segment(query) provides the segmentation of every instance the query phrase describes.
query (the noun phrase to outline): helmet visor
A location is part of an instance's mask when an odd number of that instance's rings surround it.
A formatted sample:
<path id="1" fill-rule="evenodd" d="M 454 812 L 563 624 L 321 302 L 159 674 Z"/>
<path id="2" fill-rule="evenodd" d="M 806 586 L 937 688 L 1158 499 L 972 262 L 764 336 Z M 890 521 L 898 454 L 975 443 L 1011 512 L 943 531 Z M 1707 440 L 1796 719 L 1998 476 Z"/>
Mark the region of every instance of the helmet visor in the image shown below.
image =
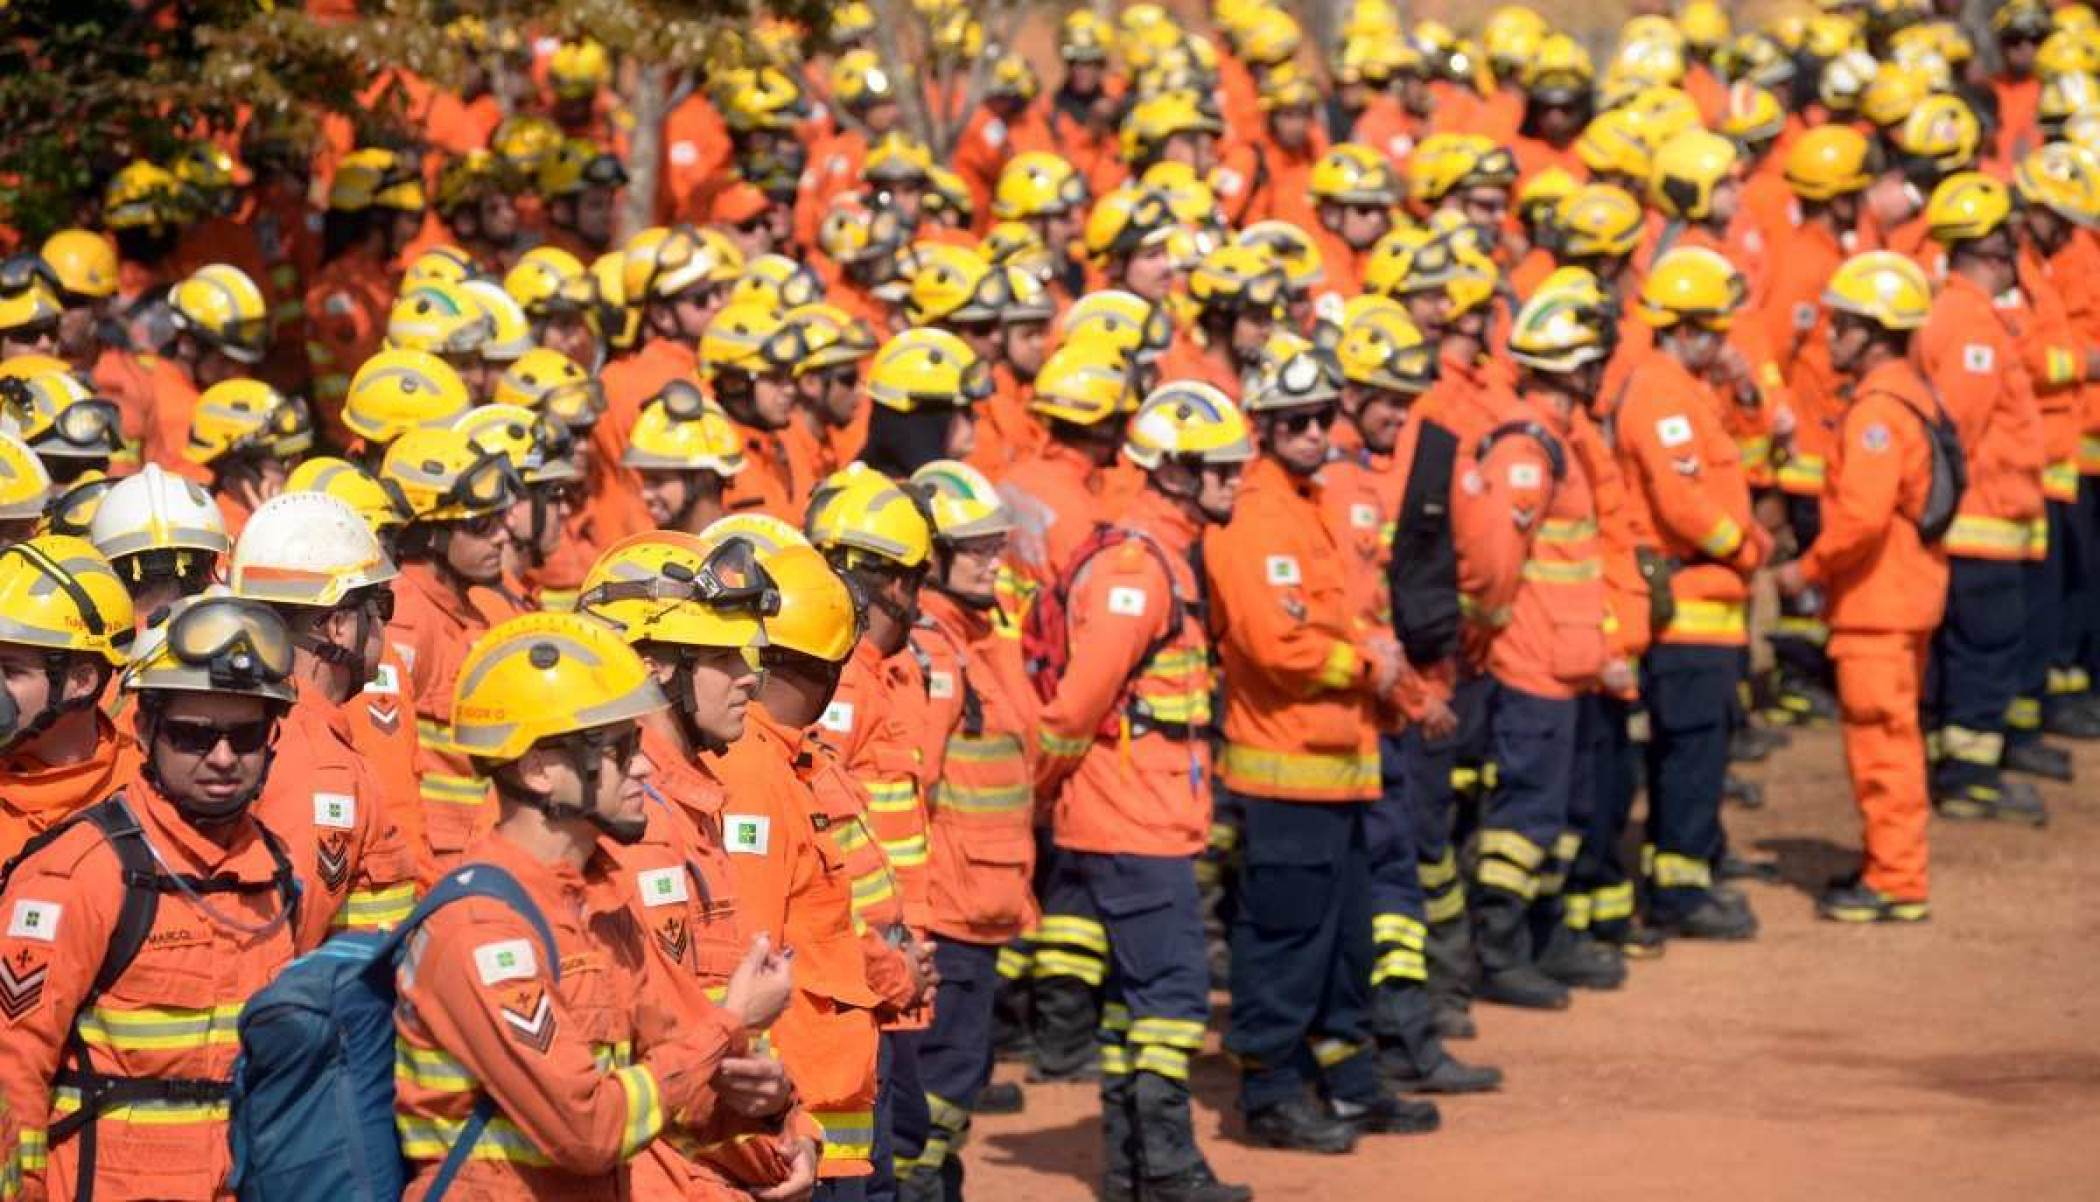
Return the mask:
<path id="1" fill-rule="evenodd" d="M 204 599 L 182 610 L 171 622 L 166 636 L 170 653 L 184 665 L 207 670 L 213 686 L 244 690 L 285 681 L 293 669 L 293 649 L 286 625 L 266 607 L 250 601 L 224 597 Z"/>

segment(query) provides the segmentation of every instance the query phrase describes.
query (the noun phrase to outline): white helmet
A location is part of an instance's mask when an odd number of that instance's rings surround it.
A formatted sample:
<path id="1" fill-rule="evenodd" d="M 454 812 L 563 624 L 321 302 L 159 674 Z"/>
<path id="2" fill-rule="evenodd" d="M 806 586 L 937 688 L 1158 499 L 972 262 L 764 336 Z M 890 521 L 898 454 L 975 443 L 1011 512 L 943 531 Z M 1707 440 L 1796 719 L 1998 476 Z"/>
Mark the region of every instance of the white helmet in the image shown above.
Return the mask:
<path id="1" fill-rule="evenodd" d="M 237 596 L 263 602 L 324 608 L 336 606 L 353 591 L 396 578 L 399 569 L 386 555 L 368 524 L 343 500 L 321 492 L 293 492 L 273 497 L 254 512 L 233 550 L 229 583 Z"/>
<path id="2" fill-rule="evenodd" d="M 487 313 L 492 324 L 491 334 L 478 349 L 484 360 L 508 363 L 521 357 L 534 346 L 529 320 L 522 307 L 501 285 L 493 281 L 479 278 L 463 281 L 463 285 Z"/>
<path id="3" fill-rule="evenodd" d="M 230 548 L 223 516 L 208 492 L 193 481 L 168 473 L 156 464 L 148 464 L 137 474 L 121 481 L 106 494 L 91 523 L 89 537 L 95 548 L 110 560 L 157 550 L 192 550 L 220 556 Z"/>

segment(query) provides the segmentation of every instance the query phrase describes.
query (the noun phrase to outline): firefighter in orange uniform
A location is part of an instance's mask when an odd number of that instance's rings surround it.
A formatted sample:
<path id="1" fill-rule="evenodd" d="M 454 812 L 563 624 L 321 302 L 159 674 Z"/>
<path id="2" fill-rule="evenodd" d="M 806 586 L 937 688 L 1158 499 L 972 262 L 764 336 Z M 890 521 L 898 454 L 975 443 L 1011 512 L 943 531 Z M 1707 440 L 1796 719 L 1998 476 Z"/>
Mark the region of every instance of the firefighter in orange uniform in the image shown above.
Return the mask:
<path id="1" fill-rule="evenodd" d="M 852 460 L 865 442 L 869 406 L 860 386 L 865 363 L 879 347 L 870 326 L 836 306 L 822 301 L 791 308 L 783 319 L 801 348 L 791 373 L 799 415 L 781 435 L 793 479 L 819 481 Z"/>
<path id="2" fill-rule="evenodd" d="M 1944 610 L 1948 572 L 1945 550 L 1938 544 L 1955 512 L 1955 482 L 1933 427 L 1953 427 L 1910 357 L 1909 339 L 1925 324 L 1932 304 L 1930 282 L 1915 264 L 1892 252 L 1870 252 L 1845 261 L 1826 292 L 1831 363 L 1851 384 L 1849 405 L 1827 476 L 1826 518 L 1816 543 L 1778 571 L 1777 585 L 1790 593 L 1820 582 L 1826 589 L 1847 762 L 1864 825 L 1863 870 L 1832 885 L 1817 902 L 1821 916 L 1844 922 L 1919 921 L 1928 917 L 1927 827 L 1930 814 L 1924 740 L 1917 718 L 1929 643 Z"/>
<path id="3" fill-rule="evenodd" d="M 759 678 L 756 661 L 765 641 L 761 620 L 778 603 L 749 540 L 731 538 L 712 543 L 679 531 L 637 534 L 606 551 L 585 579 L 578 610 L 611 626 L 642 657 L 670 705 L 640 718 L 642 753 L 650 759 L 645 832 L 634 842 L 600 844 L 634 882 L 626 905 L 665 958 L 693 976 L 719 1004 L 750 941 L 723 835 L 723 809 L 729 796 L 701 758 L 740 740 Z M 653 1144 L 649 1156 L 693 1197 L 700 1182 L 750 1190 L 782 1187 L 790 1176 L 805 1184 L 814 1181 L 819 1130 L 807 1116 L 798 1116 L 777 1141 L 723 1141 L 708 1146 Z"/>
<path id="4" fill-rule="evenodd" d="M 1754 936 L 1757 922 L 1739 894 L 1715 891 L 1713 871 L 1726 850 L 1719 816 L 1736 686 L 1747 637 L 1746 611 L 1750 576 L 1766 559 L 1772 540 L 1754 520 L 1738 450 L 1721 421 L 1721 405 L 1706 378 L 1722 358 L 1728 327 L 1742 303 L 1744 282 L 1724 257 L 1703 248 L 1681 248 L 1659 256 L 1643 287 L 1637 312 L 1658 331 L 1656 351 L 1634 367 L 1613 422 L 1628 499 L 1647 514 L 1657 535 L 1651 588 L 1668 589 L 1667 604 L 1657 597 L 1653 645 L 1642 663 L 1641 694 L 1654 718 L 1647 754 L 1653 860 L 1648 924 L 1670 934 L 1696 938 L 1745 939 Z"/>
<path id="5" fill-rule="evenodd" d="M 251 373 L 267 352 L 268 316 L 265 298 L 252 279 L 235 267 L 212 263 L 176 283 L 169 293 L 169 313 L 176 332 L 165 353 L 152 358 L 148 366 L 153 395 L 140 457 L 170 470 L 187 469 L 183 455 L 200 392 L 226 380 Z"/>
<path id="6" fill-rule="evenodd" d="M 230 1193 L 225 1086 L 238 1048 L 217 1015 L 231 1015 L 303 949 L 291 919 L 300 885 L 283 846 L 250 808 L 264 789 L 280 718 L 292 701 L 292 644 L 283 623 L 264 607 L 221 596 L 182 605 L 125 672 L 124 688 L 136 696 L 135 726 L 143 756 L 136 775 L 113 796 L 46 831 L 12 863 L 0 900 L 8 919 L 0 947 L 0 994 L 10 1028 L 0 1047 L 0 1085 L 22 1125 L 21 1160 L 29 1198 L 130 1197 L 212 1198 Z M 209 900 L 177 882 L 177 874 L 213 881 Z M 151 906 L 126 904 L 133 890 L 151 891 Z"/>
<path id="7" fill-rule="evenodd" d="M 679 1196 L 655 1189 L 655 1160 L 640 1154 L 659 1138 L 680 1145 L 767 1136 L 790 1116 L 795 1092 L 779 1062 L 758 1052 L 752 1043 L 780 1014 L 791 986 L 792 955 L 755 938 L 717 1006 L 694 977 L 659 954 L 628 903 L 630 884 L 603 843 L 631 844 L 644 835 L 652 764 L 640 748 L 639 720 L 667 705 L 646 665 L 606 627 L 576 614 L 532 614 L 497 625 L 467 651 L 448 725 L 495 784 L 501 818 L 463 860 L 505 878 L 537 910 L 539 921 L 497 898 L 468 896 L 434 910 L 417 932 L 399 972 L 395 1114 L 410 1172 L 409 1197 L 426 1197 L 478 1106 L 492 1108 L 452 1181 L 471 1196 Z M 454 873 L 437 890 L 457 889 Z"/>
<path id="8" fill-rule="evenodd" d="M 332 441 L 347 443 L 339 416 L 354 373 L 382 344 L 397 277 L 391 265 L 421 224 L 427 205 L 422 178 L 391 151 L 373 148 L 352 152 L 336 167 L 323 220 L 323 263 L 306 291 L 307 353 L 316 417 Z"/>
<path id="9" fill-rule="evenodd" d="M 1040 719 L 1037 794 L 1052 801 L 1057 863 L 1042 900 L 1046 914 L 1088 918 L 1097 937 L 1066 927 L 1110 959 L 1102 1021 L 1102 1115 L 1107 1191 L 1148 1189 L 1203 1202 L 1245 1202 L 1251 1191 L 1217 1182 L 1196 1142 L 1190 1109 L 1189 1062 L 1204 1040 L 1208 978 L 1194 864 L 1210 824 L 1210 647 L 1198 614 L 1202 585 L 1188 558 L 1206 524 L 1229 520 L 1243 465 L 1253 456 L 1249 428 L 1221 392 L 1185 381 L 1154 391 L 1130 420 L 1123 453 L 1146 472 L 1146 485 L 1114 518 L 1113 531 L 1087 543 L 1057 578 L 1067 628 L 1051 633 L 1067 652 Z M 1055 949 L 1047 917 L 1037 955 Z"/>
<path id="10" fill-rule="evenodd" d="M 501 583 L 503 559 L 511 541 L 505 514 L 522 496 L 523 486 L 503 454 L 479 449 L 460 431 L 419 429 L 403 435 L 390 448 L 379 475 L 402 497 L 409 516 L 396 545 L 403 569 L 395 584 L 395 610 L 386 635 L 408 671 L 408 695 L 418 727 L 417 777 L 424 810 L 425 865 L 439 872 L 448 871 L 474 840 L 494 827 L 496 807 L 488 803 L 487 784 L 455 748 L 449 727 L 451 691 L 468 644 L 516 610 L 495 588 Z"/>
<path id="11" fill-rule="evenodd" d="M 0 688 L 5 694 L 0 723 L 0 854 L 11 860 L 31 838 L 118 792 L 134 773 L 140 751 L 128 733 L 119 731 L 98 704 L 115 669 L 124 665 L 135 627 L 131 598 L 104 558 L 83 539 L 46 535 L 0 549 L 0 593 L 11 622 L 0 634 Z"/>
<path id="12" fill-rule="evenodd" d="M 624 438 L 644 405 L 672 379 L 691 376 L 700 362 L 694 348 L 727 300 L 729 286 L 743 267 L 723 240 L 705 238 L 691 226 L 645 230 L 630 239 L 624 252 L 624 295 L 640 307 L 644 341 L 639 348 L 609 361 L 601 375 L 607 408 L 595 432 L 598 452 L 608 464 L 618 464 Z"/>
<path id="13" fill-rule="evenodd" d="M 1316 223 L 1304 227 L 1314 239 L 1329 291 L 1345 298 L 1362 292 L 1364 271 L 1373 247 L 1393 229 L 1393 214 L 1401 199 L 1399 178 L 1383 158 L 1369 147 L 1347 142 L 1331 148 L 1312 169 L 1306 187 L 1315 206 Z"/>
<path id="14" fill-rule="evenodd" d="M 257 803 L 257 815 L 284 840 L 305 883 L 298 924 L 302 946 L 316 945 L 333 929 L 387 930 L 408 917 L 415 900 L 416 854 L 383 794 L 376 767 L 359 753 L 343 705 L 358 694 L 377 668 L 397 570 L 363 520 L 344 501 L 309 491 L 283 496 L 263 505 L 232 551 L 230 581 L 236 595 L 274 608 L 295 642 L 293 684 L 299 695 L 287 715 L 269 781 Z"/>
<path id="15" fill-rule="evenodd" d="M 1527 181 L 1551 167 L 1558 167 L 1581 180 L 1589 172 L 1573 147 L 1591 117 L 1594 68 L 1586 49 L 1565 34 L 1550 34 L 1540 44 L 1536 55 L 1521 74 L 1525 103 L 1521 126 L 1512 143 L 1521 181 Z"/>
<path id="16" fill-rule="evenodd" d="M 1159 361 L 1162 379 L 1183 379 L 1203 382 L 1232 398 L 1240 394 L 1246 373 L 1256 364 L 1263 345 L 1281 315 L 1287 278 L 1268 253 L 1253 247 L 1227 243 L 1206 254 L 1189 277 L 1188 295 L 1197 305 L 1198 319 L 1186 340 L 1179 340 Z"/>
<path id="17" fill-rule="evenodd" d="M 1988 81 L 1997 109 L 1997 162 L 2016 163 L 2030 151 L 2039 148 L 2043 140 L 2038 127 L 2039 103 L 2043 82 L 2037 70 L 2040 47 L 2053 30 L 2050 6 L 2039 0 L 2008 0 L 1991 14 L 1990 23 L 1997 42 L 2002 63 L 2002 71 Z"/>
<path id="18" fill-rule="evenodd" d="M 919 1051 L 919 1072 L 932 1125 L 918 1148 L 900 1138 L 896 1150 L 904 1192 L 917 1182 L 941 1184 L 951 1196 L 961 1191 L 960 1147 L 986 1090 L 992 1066 L 994 996 L 1000 979 L 995 968 L 1002 948 L 1035 921 L 1032 769 L 1037 698 L 1025 674 L 1019 643 L 994 628 L 995 582 L 1012 520 L 988 480 L 965 464 L 939 460 L 916 471 L 910 483 L 926 497 L 934 525 L 934 567 L 920 596 L 921 619 L 912 633 L 913 652 L 924 664 L 929 719 L 923 731 L 931 840 L 929 919 L 940 983 L 931 1026 Z"/>
<path id="19" fill-rule="evenodd" d="M 1359 564 L 1323 519 L 1317 474 L 1328 458 L 1327 430 L 1339 414 L 1341 377 L 1334 359 L 1301 340 L 1295 348 L 1278 346 L 1247 402 L 1265 454 L 1251 466 L 1230 523 L 1209 532 L 1204 544 L 1211 614 L 1228 689 L 1219 780 L 1242 815 L 1240 904 L 1231 932 L 1232 1020 L 1225 1040 L 1242 1066 L 1241 1099 L 1250 1139 L 1258 1145 L 1332 1152 L 1349 1150 L 1361 1134 L 1427 1131 L 1439 1122 L 1434 1104 L 1403 1101 L 1384 1090 L 1367 1024 L 1373 953 L 1365 815 L 1381 790 L 1373 702 L 1394 690 L 1402 656 L 1389 631 L 1359 628 L 1348 573 Z M 1316 1078 L 1298 1064 L 1308 1043 L 1319 1069 Z M 1327 1102 L 1317 1107 L 1307 1089 L 1317 1083 Z"/>
<path id="20" fill-rule="evenodd" d="M 1948 250 L 1948 275 L 1915 342 L 1918 364 L 1959 430 L 1968 468 L 1968 486 L 1945 543 L 1951 569 L 1947 611 L 1935 641 L 1937 695 L 1926 702 L 1939 724 L 1933 799 L 1943 815 L 1956 818 L 1997 817 L 2039 825 L 2046 819 L 2041 797 L 2030 783 L 2002 777 L 2008 707 L 2017 693 L 2022 636 L 2025 628 L 2024 567 L 2033 534 L 2045 514 L 2042 480 L 2047 450 L 2035 382 L 2022 355 L 2023 330 L 2033 318 L 2025 299 L 2001 305 L 2001 297 L 2017 293 L 2019 240 L 2007 186 L 1979 173 L 1961 173 L 1944 180 L 1927 205 L 1933 239 Z"/>
<path id="21" fill-rule="evenodd" d="M 725 482 L 723 504 L 730 513 L 757 512 L 788 520 L 797 516 L 815 481 L 796 478 L 785 437 L 795 419 L 796 394 L 792 374 L 800 358 L 801 344 L 786 327 L 785 317 L 762 304 L 744 302 L 724 308 L 708 324 L 700 342 L 701 375 L 740 437 L 745 467 Z"/>

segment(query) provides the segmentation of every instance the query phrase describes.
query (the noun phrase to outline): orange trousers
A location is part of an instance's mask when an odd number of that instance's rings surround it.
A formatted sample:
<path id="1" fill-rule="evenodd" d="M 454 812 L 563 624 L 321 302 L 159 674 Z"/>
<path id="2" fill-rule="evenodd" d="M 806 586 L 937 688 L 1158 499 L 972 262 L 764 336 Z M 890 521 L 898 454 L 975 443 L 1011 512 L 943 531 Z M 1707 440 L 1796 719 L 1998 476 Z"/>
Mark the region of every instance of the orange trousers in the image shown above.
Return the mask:
<path id="1" fill-rule="evenodd" d="M 1928 898 L 1928 827 L 1930 815 L 1925 748 L 1919 717 L 1919 701 L 1930 633 L 1839 631 L 1830 636 L 1827 653 L 1836 666 L 1842 738 L 1854 795 L 1862 815 L 1864 852 L 1863 883 L 1891 898 L 1908 901 Z"/>

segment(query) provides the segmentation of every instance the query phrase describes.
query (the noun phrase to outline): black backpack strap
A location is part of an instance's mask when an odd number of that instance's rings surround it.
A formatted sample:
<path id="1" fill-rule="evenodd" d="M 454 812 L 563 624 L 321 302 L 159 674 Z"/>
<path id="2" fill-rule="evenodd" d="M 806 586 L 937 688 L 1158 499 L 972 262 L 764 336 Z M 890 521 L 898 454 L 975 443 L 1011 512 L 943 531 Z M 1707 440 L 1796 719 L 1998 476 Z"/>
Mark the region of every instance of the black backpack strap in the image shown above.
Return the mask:
<path id="1" fill-rule="evenodd" d="M 1456 552 L 1449 504 L 1459 448 L 1457 436 L 1434 421 L 1424 421 L 1419 432 L 1394 537 L 1388 579 L 1395 631 L 1411 663 L 1419 667 L 1445 660 L 1456 652 L 1460 628 Z"/>
<path id="2" fill-rule="evenodd" d="M 1485 462 L 1496 443 L 1512 436 L 1522 436 L 1532 439 L 1540 445 L 1548 457 L 1553 478 L 1557 483 L 1565 478 L 1567 463 L 1566 451 L 1561 441 L 1539 422 L 1527 418 L 1503 423 L 1490 430 L 1479 443 L 1475 455 L 1476 462 Z"/>

